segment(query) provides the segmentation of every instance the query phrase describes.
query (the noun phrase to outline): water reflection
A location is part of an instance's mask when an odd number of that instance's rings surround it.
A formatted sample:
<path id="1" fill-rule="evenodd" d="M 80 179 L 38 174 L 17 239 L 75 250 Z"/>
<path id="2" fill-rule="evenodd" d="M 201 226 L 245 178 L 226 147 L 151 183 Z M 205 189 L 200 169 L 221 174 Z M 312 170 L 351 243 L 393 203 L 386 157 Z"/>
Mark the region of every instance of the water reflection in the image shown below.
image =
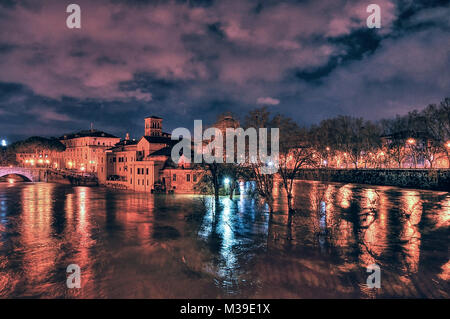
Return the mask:
<path id="1" fill-rule="evenodd" d="M 289 216 L 283 188 L 276 184 L 273 191 L 276 195 L 276 211 L 271 217 L 259 201 L 243 194 L 251 185 L 240 184 L 241 193 L 232 200 L 224 196 L 217 204 L 209 197 L 186 195 L 155 195 L 103 189 L 49 184 L 0 184 L 0 297 L 96 297 L 183 298 L 252 297 L 290 298 L 305 297 L 427 297 L 448 298 L 450 277 L 448 248 L 450 197 L 448 193 L 380 187 L 310 182 L 297 182 L 294 189 L 296 214 Z M 65 287 L 66 267 L 73 262 L 81 267 L 82 289 L 69 290 Z M 381 266 L 382 272 L 382 289 L 372 290 L 366 288 L 366 267 L 375 263 Z"/>

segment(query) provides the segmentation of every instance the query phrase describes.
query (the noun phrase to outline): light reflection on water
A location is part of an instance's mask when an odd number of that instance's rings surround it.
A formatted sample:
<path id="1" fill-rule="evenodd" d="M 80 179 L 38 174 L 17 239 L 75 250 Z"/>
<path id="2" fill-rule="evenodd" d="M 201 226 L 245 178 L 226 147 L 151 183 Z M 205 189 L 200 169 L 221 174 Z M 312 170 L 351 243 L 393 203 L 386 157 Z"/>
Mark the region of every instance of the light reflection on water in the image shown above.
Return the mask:
<path id="1" fill-rule="evenodd" d="M 0 184 L 0 297 L 48 297 L 83 298 L 87 297 L 192 298 L 239 297 L 282 298 L 317 297 L 425 297 L 448 298 L 450 274 L 448 246 L 450 219 L 450 197 L 448 193 L 370 186 L 297 182 L 294 192 L 294 202 L 297 212 L 290 220 L 282 187 L 275 185 L 274 192 L 277 196 L 275 214 L 270 218 L 264 206 L 251 197 L 240 195 L 231 200 L 223 196 L 217 205 L 210 197 L 187 195 L 156 195 L 52 184 Z M 365 267 L 375 263 L 381 266 L 382 274 L 381 290 L 370 290 L 365 285 L 367 275 Z M 82 288 L 69 290 L 65 285 L 67 265 L 74 263 L 81 267 Z"/>

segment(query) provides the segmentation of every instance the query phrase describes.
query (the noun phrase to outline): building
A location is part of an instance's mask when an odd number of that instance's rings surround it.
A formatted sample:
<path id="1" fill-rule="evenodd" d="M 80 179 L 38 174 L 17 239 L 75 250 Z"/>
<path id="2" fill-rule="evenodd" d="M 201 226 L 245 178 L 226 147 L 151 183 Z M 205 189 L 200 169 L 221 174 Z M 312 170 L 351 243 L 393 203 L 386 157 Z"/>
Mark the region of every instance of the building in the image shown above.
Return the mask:
<path id="1" fill-rule="evenodd" d="M 34 136 L 22 141 L 14 143 L 11 147 L 15 150 L 16 161 L 20 166 L 29 167 L 56 168 L 60 167 L 63 162 L 63 153 L 66 147 L 57 139 Z"/>
<path id="2" fill-rule="evenodd" d="M 36 150 L 35 152 L 24 152 L 16 153 L 16 161 L 19 165 L 24 167 L 28 166 L 33 167 L 43 167 L 52 168 L 56 169 L 61 167 L 64 163 L 63 156 L 64 151 L 49 150 L 44 149 L 40 150 Z"/>
<path id="3" fill-rule="evenodd" d="M 120 142 L 120 138 L 104 132 L 92 129 L 89 130 L 81 131 L 77 133 L 65 135 L 60 137 L 59 140 L 65 145 L 66 149 L 63 153 L 63 161 L 62 168 L 93 173 L 98 173 L 99 161 L 102 157 L 102 154 L 108 149 Z"/>
<path id="4" fill-rule="evenodd" d="M 130 140 L 129 136 L 104 152 L 99 159 L 100 167 L 98 172 L 99 182 L 108 186 L 144 192 L 151 192 L 156 190 L 160 190 L 173 192 L 192 193 L 196 192 L 196 184 L 199 179 L 201 172 L 192 168 L 182 158 L 179 163 L 173 163 L 171 159 L 171 153 L 173 146 L 179 141 L 171 139 L 171 134 L 163 132 L 163 119 L 155 116 L 145 117 L 145 135 L 138 140 Z"/>

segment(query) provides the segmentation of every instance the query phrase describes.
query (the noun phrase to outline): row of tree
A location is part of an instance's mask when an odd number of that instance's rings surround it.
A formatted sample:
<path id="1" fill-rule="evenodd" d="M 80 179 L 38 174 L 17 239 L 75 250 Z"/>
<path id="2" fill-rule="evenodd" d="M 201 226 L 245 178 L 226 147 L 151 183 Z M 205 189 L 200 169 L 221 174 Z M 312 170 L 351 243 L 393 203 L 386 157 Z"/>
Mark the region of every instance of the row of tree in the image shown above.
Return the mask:
<path id="1" fill-rule="evenodd" d="M 61 152 L 65 150 L 65 146 L 58 139 L 54 138 L 48 138 L 42 137 L 34 136 L 21 141 L 16 142 L 7 147 L 0 148 L 0 166 L 16 165 L 16 154 L 20 153 L 33 154 L 39 154 L 43 152 L 53 152 L 51 151 Z"/>
<path id="2" fill-rule="evenodd" d="M 430 105 L 421 111 L 412 111 L 406 115 L 374 122 L 350 116 L 341 116 L 324 120 L 317 125 L 309 127 L 301 127 L 292 119 L 279 114 L 272 116 L 268 109 L 263 107 L 249 112 L 245 119 L 244 128 L 278 128 L 280 133 L 279 146 L 279 167 L 278 172 L 285 192 L 290 213 L 294 211 L 292 194 L 295 180 L 299 170 L 308 167 L 330 167 L 331 160 L 338 158 L 333 164 L 357 169 L 363 165 L 367 167 L 400 167 L 405 159 L 409 156 L 415 159 L 424 158 L 431 169 L 439 156 L 446 156 L 450 164 L 450 98 L 447 98 L 438 105 Z M 232 198 L 236 183 L 240 179 L 251 179 L 255 182 L 258 195 L 265 201 L 272 213 L 274 209 L 273 187 L 274 176 L 270 174 L 264 174 L 261 169 L 268 164 L 260 161 L 256 163 L 234 164 L 224 164 L 214 163 L 201 165 L 208 174 L 204 175 L 217 200 L 222 182 L 225 178 L 229 185 L 229 193 Z"/>

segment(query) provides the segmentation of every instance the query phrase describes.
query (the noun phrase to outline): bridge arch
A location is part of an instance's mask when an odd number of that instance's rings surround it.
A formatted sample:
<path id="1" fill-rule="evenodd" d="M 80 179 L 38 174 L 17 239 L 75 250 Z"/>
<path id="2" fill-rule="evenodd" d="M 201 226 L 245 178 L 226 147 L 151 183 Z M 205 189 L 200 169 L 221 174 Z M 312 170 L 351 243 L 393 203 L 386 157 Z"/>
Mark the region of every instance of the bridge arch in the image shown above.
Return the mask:
<path id="1" fill-rule="evenodd" d="M 32 171 L 28 170 L 28 169 L 13 167 L 0 167 L 0 177 L 3 177 L 9 175 L 15 175 L 19 176 L 23 178 L 27 181 L 34 182 L 34 177 Z"/>

